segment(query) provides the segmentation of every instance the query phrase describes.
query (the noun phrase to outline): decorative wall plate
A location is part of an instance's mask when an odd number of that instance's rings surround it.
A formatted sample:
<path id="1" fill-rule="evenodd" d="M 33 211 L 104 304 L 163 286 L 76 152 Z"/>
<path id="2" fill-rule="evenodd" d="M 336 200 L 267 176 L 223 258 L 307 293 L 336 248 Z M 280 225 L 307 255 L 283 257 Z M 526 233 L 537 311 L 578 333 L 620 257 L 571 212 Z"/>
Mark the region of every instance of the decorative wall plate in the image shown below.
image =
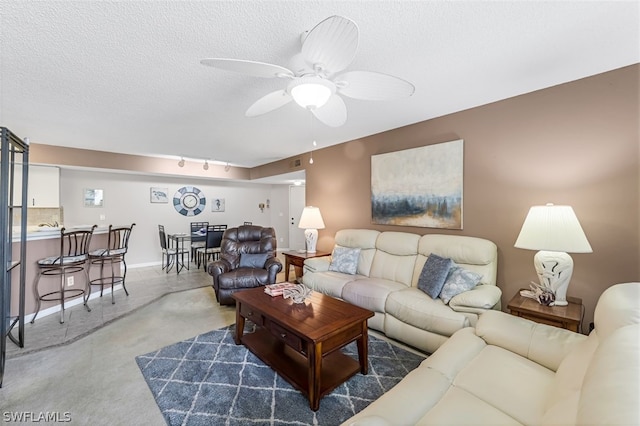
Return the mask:
<path id="1" fill-rule="evenodd" d="M 193 216 L 197 215 L 203 211 L 206 204 L 206 199 L 203 193 L 198 188 L 190 186 L 186 186 L 179 189 L 175 194 L 173 198 L 173 204 L 176 211 L 185 216 Z"/>

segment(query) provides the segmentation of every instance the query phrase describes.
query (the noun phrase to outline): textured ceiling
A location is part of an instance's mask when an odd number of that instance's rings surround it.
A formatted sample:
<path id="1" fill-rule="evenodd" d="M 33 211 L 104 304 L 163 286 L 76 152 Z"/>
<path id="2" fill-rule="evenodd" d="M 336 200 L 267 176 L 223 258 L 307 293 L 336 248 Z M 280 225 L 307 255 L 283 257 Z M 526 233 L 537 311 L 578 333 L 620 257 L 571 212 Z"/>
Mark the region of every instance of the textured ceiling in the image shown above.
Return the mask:
<path id="1" fill-rule="evenodd" d="M 310 151 L 312 137 L 321 148 L 640 62 L 638 1 L 541 2 L 345 1 L 14 1 L 0 0 L 0 123 L 31 142 L 124 153 L 214 160 L 251 167 Z M 251 77 L 203 66 L 200 59 L 214 57 L 248 59 L 288 66 L 300 47 L 300 35 L 330 15 L 343 15 L 357 22 L 360 30 L 359 51 L 348 70 L 378 71 L 406 79 L 416 86 L 415 94 L 409 99 L 379 102 L 345 99 L 349 116 L 345 125 L 334 129 L 316 122 L 312 128 L 309 113 L 292 103 L 263 116 L 248 118 L 243 114 L 256 99 L 287 84 L 282 80 Z"/>

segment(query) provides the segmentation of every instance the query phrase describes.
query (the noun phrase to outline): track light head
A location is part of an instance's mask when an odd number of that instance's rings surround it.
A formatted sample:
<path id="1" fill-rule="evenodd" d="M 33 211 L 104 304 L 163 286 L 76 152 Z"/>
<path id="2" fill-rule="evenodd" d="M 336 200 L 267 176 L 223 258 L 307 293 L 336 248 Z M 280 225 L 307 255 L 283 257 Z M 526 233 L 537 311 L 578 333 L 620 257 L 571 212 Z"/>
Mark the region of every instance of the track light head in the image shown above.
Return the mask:
<path id="1" fill-rule="evenodd" d="M 184 167 L 185 163 L 185 162 L 184 158 L 180 158 L 182 159 L 178 162 L 178 166 L 180 167 Z"/>
<path id="2" fill-rule="evenodd" d="M 203 168 L 205 171 L 209 169 L 209 165 L 207 160 L 205 160 L 203 167 Z"/>

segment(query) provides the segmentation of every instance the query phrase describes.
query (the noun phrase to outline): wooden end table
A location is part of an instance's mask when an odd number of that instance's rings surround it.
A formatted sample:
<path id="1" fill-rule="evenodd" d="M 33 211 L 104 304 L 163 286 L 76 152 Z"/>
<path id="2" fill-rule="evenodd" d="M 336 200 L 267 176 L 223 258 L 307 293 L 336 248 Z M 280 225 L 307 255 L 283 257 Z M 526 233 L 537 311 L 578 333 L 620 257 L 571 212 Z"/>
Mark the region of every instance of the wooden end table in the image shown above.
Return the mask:
<path id="1" fill-rule="evenodd" d="M 314 291 L 303 304 L 294 304 L 291 299 L 285 299 L 281 296 L 270 296 L 265 293 L 263 286 L 233 293 L 232 297 L 236 300 L 236 327 L 234 339 L 236 344 L 244 344 L 248 349 L 307 397 L 312 410 L 318 411 L 320 399 L 358 372 L 368 374 L 368 338 L 367 319 L 373 316 L 373 312 Z M 358 361 L 339 350 L 353 341 L 357 341 Z M 245 319 L 252 321 L 257 327 L 253 333 L 244 334 Z"/>
<path id="2" fill-rule="evenodd" d="M 568 306 L 547 306 L 539 304 L 536 300 L 522 296 L 518 291 L 508 304 L 508 308 L 511 314 L 540 323 L 554 326 L 576 332 L 580 332 L 580 326 L 582 315 L 582 303 L 581 298 L 567 297 Z"/>
<path id="3" fill-rule="evenodd" d="M 331 254 L 327 252 L 317 252 L 313 253 L 293 251 L 289 251 L 287 252 L 283 252 L 285 259 L 285 281 L 289 282 L 289 270 L 291 265 L 293 265 L 295 270 L 296 279 L 300 279 L 302 277 L 303 273 L 304 260 L 311 258 L 327 256 Z"/>

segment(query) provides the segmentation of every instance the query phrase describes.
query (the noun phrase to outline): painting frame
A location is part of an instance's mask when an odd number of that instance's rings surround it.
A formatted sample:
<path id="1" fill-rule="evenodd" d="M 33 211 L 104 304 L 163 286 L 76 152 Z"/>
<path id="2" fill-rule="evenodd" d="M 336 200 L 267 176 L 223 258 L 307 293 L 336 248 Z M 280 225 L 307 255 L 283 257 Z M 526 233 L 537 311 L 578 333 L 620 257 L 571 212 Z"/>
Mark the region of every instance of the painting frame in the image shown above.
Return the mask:
<path id="1" fill-rule="evenodd" d="M 211 211 L 214 212 L 224 212 L 225 210 L 225 198 L 211 198 Z"/>
<path id="2" fill-rule="evenodd" d="M 371 215 L 373 224 L 406 226 L 458 230 L 463 230 L 464 141 L 461 139 L 388 153 L 371 155 Z"/>
<path id="3" fill-rule="evenodd" d="M 104 207 L 104 190 L 100 189 L 90 188 L 84 188 L 83 191 L 83 203 L 84 207 L 97 208 Z"/>
<path id="4" fill-rule="evenodd" d="M 168 188 L 162 187 L 150 187 L 150 203 L 161 203 L 165 204 L 169 202 L 168 192 Z"/>

